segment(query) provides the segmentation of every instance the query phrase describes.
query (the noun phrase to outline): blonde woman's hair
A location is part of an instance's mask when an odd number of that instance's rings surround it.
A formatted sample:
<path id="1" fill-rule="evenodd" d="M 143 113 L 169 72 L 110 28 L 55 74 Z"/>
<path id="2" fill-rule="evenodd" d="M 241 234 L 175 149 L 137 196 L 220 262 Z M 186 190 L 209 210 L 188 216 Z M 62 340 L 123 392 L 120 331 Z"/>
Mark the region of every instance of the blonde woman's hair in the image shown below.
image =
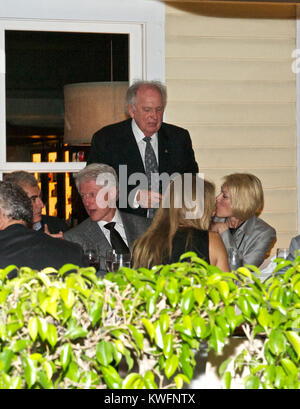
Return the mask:
<path id="1" fill-rule="evenodd" d="M 264 206 L 264 194 L 261 182 L 259 178 L 252 174 L 242 173 L 236 173 L 225 176 L 223 186 L 228 188 L 233 216 L 241 220 L 246 220 L 255 215 L 258 215 L 262 210 Z"/>
<path id="2" fill-rule="evenodd" d="M 134 268 L 143 267 L 149 268 L 162 263 L 165 257 L 171 256 L 172 250 L 172 242 L 176 232 L 180 228 L 195 228 L 201 230 L 208 230 L 210 225 L 212 216 L 215 210 L 215 188 L 214 184 L 201 178 L 197 175 L 188 174 L 191 178 L 191 183 L 187 182 L 186 175 L 180 175 L 171 181 L 163 197 L 159 208 L 149 228 L 143 236 L 134 243 Z M 186 243 L 186 248 L 189 243 L 189 236 Z M 199 199 L 199 191 L 201 196 Z"/>

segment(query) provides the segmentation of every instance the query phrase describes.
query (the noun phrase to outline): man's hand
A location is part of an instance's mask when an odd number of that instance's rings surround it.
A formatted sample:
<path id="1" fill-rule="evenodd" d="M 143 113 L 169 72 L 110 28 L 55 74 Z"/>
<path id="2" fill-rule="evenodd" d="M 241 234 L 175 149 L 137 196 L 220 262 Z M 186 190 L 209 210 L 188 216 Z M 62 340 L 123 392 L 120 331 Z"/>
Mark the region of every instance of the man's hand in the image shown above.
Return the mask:
<path id="1" fill-rule="evenodd" d="M 58 238 L 63 239 L 63 233 L 61 230 L 60 232 L 55 234 L 51 234 L 48 228 L 47 224 L 45 224 L 44 228 L 44 232 L 48 235 L 54 238 Z"/>
<path id="2" fill-rule="evenodd" d="M 212 223 L 211 228 L 212 231 L 217 232 L 220 234 L 227 230 L 228 230 L 229 227 L 227 223 L 225 222 L 214 222 L 216 223 Z"/>
<path id="3" fill-rule="evenodd" d="M 161 194 L 153 191 L 143 190 L 139 190 L 136 199 L 139 205 L 143 208 L 150 208 L 159 207 L 156 205 L 160 203 L 161 198 Z"/>

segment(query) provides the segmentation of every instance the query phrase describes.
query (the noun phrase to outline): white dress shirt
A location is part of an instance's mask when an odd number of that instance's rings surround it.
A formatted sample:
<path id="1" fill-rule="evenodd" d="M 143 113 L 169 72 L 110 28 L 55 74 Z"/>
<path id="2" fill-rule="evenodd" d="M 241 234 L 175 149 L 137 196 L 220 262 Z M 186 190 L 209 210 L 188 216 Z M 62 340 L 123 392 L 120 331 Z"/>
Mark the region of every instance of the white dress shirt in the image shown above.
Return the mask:
<path id="1" fill-rule="evenodd" d="M 145 157 L 146 143 L 143 139 L 145 136 L 136 123 L 136 122 L 133 118 L 132 121 L 132 130 L 136 140 L 141 156 L 144 166 L 145 164 Z M 153 149 L 158 163 L 158 136 L 156 131 L 151 137 L 151 144 Z"/>
<path id="2" fill-rule="evenodd" d="M 142 139 L 146 136 L 144 134 L 138 126 L 135 120 L 133 118 L 132 120 L 132 130 L 138 146 L 140 153 L 144 166 L 145 168 L 145 158 L 146 142 Z M 151 140 L 150 142 L 154 151 L 157 161 L 157 165 L 158 163 L 158 136 L 157 132 L 151 136 Z M 132 204 L 133 208 L 138 208 L 139 204 L 136 199 L 139 192 L 138 190 Z"/>
<path id="3" fill-rule="evenodd" d="M 115 222 L 115 228 L 119 233 L 126 244 L 128 247 L 128 242 L 125 231 L 120 214 L 117 208 L 115 214 L 113 218 L 110 222 Z M 111 244 L 110 239 L 110 232 L 107 228 L 103 227 L 109 222 L 105 221 L 102 220 L 97 222 L 99 226 L 109 243 Z"/>

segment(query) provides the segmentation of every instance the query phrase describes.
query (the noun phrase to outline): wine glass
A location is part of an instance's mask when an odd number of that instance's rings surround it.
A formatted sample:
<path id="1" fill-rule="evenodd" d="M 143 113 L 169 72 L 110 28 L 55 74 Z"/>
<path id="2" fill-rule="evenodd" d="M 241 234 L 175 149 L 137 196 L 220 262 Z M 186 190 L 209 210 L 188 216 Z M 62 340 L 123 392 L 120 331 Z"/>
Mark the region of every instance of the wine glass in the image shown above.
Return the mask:
<path id="1" fill-rule="evenodd" d="M 236 270 L 240 267 L 244 266 L 243 265 L 243 259 L 241 255 L 237 249 L 231 248 L 230 248 L 228 252 L 228 259 L 231 270 L 231 271 Z"/>
<path id="2" fill-rule="evenodd" d="M 84 249 L 84 255 L 87 261 L 88 265 L 93 267 L 98 271 L 100 267 L 100 261 L 99 252 L 97 246 L 85 246 Z"/>
<path id="3" fill-rule="evenodd" d="M 131 267 L 131 254 L 129 253 L 122 253 L 117 251 L 113 249 L 111 249 L 106 251 L 106 268 L 108 272 L 116 272 L 118 271 L 120 267 Z"/>
<path id="4" fill-rule="evenodd" d="M 287 258 L 289 253 L 289 249 L 287 248 L 278 248 L 276 252 L 277 259 L 278 258 L 288 259 Z"/>

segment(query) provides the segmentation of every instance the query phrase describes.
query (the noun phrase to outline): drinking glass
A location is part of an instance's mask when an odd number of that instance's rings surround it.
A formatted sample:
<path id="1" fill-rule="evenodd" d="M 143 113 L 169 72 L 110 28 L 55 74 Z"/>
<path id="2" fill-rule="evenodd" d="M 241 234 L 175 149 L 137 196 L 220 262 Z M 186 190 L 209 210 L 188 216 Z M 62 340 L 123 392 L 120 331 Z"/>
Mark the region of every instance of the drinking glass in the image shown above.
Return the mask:
<path id="1" fill-rule="evenodd" d="M 277 259 L 278 258 L 288 259 L 287 258 L 289 253 L 289 249 L 287 248 L 278 248 L 276 252 Z"/>
<path id="2" fill-rule="evenodd" d="M 131 267 L 131 254 L 129 253 L 121 253 L 116 251 L 116 250 L 111 249 L 106 251 L 106 268 L 108 272 L 116 272 L 118 271 L 120 267 Z"/>
<path id="3" fill-rule="evenodd" d="M 84 249 L 84 255 L 87 261 L 89 266 L 95 267 L 96 271 L 98 271 L 100 267 L 100 261 L 99 252 L 96 246 L 85 246 Z"/>
<path id="4" fill-rule="evenodd" d="M 228 259 L 231 270 L 237 270 L 238 268 L 243 266 L 243 259 L 241 255 L 238 250 L 234 249 L 235 248 L 230 248 L 228 252 Z"/>

